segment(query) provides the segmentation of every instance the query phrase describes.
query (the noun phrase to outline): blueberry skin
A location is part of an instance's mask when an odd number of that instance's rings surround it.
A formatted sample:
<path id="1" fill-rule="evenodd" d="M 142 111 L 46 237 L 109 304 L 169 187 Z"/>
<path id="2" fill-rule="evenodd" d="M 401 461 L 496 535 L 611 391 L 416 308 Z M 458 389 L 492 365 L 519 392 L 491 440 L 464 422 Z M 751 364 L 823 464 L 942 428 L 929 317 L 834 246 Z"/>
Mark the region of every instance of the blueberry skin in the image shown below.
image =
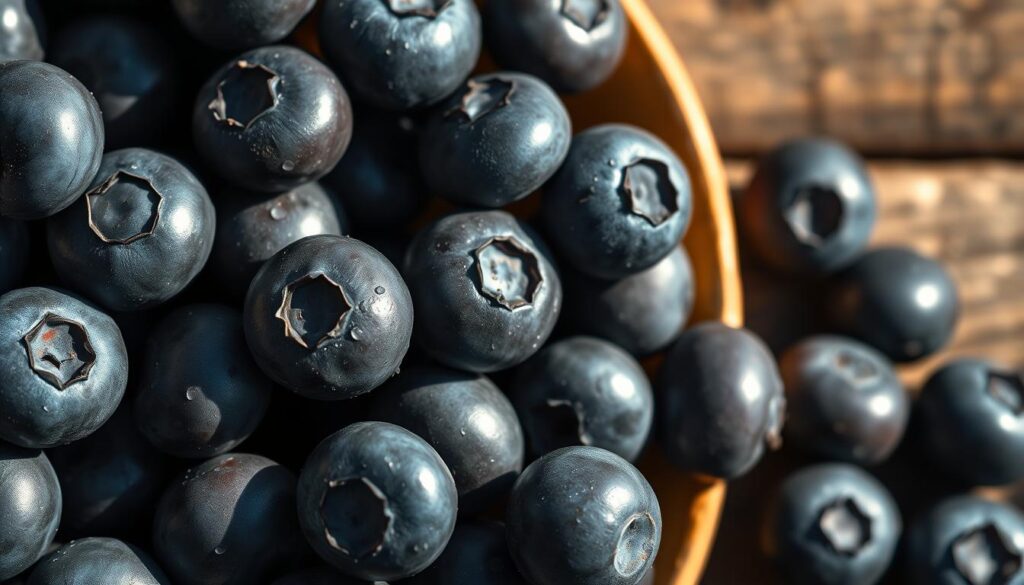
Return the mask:
<path id="1" fill-rule="evenodd" d="M 0 61 L 0 93 L 5 97 L 0 102 L 0 149 L 4 154 L 3 164 L 0 168 L 0 216 L 23 220 L 38 219 L 53 215 L 72 204 L 86 189 L 99 168 L 104 146 L 103 122 L 99 106 L 86 88 L 68 73 L 52 65 L 37 61 Z"/>
<path id="2" fill-rule="evenodd" d="M 506 540 L 505 526 L 497 521 L 461 521 L 457 526 L 444 552 L 431 566 L 421 573 L 402 582 L 403 585 L 528 585 L 527 581 L 522 577 L 511 558 Z"/>
<path id="3" fill-rule="evenodd" d="M 0 21 L 0 61 L 21 60 L 41 61 L 44 57 L 43 37 L 45 26 L 40 9 L 36 0 L 0 0 L 0 13 L 14 15 L 15 19 L 5 18 Z"/>
<path id="4" fill-rule="evenodd" d="M 24 223 L 0 217 L 0 294 L 12 289 L 18 284 L 24 274 L 30 257 L 29 252 L 29 240 L 28 229 Z"/>
<path id="5" fill-rule="evenodd" d="M 527 467 L 513 489 L 506 515 L 509 550 L 522 575 L 533 585 L 636 585 L 653 564 L 660 544 L 662 529 L 661 513 L 657 498 L 645 478 L 625 460 L 603 449 L 577 446 L 560 449 L 542 457 Z"/>
<path id="6" fill-rule="evenodd" d="M 439 363 L 463 370 L 486 373 L 509 368 L 526 360 L 542 346 L 554 328 L 562 303 L 562 290 L 559 278 L 546 247 L 533 230 L 510 214 L 500 210 L 457 213 L 443 217 L 419 233 L 408 248 L 404 271 L 417 311 L 417 339 L 423 350 Z"/>
<path id="7" fill-rule="evenodd" d="M 607 124 L 585 130 L 576 136 L 563 166 L 544 189 L 541 212 L 541 220 L 556 252 L 577 270 L 598 278 L 618 279 L 651 267 L 677 247 L 688 226 L 692 210 L 692 198 L 690 181 L 686 168 L 670 148 L 654 135 L 635 127 L 618 124 Z M 640 186 L 632 191 L 634 181 Z"/>
<path id="8" fill-rule="evenodd" d="M 569 150 L 572 129 L 568 113 L 557 95 L 542 81 L 530 75 L 508 72 L 500 72 L 472 77 L 430 114 L 421 133 L 419 147 L 420 165 L 429 190 L 457 204 L 491 208 L 502 207 L 527 196 L 538 189 L 558 170 Z"/>
<path id="9" fill-rule="evenodd" d="M 862 159 L 840 143 L 822 138 L 809 138 L 786 142 L 763 157 L 747 189 L 739 199 L 737 216 L 750 251 L 766 264 L 780 271 L 791 273 L 820 274 L 833 272 L 853 262 L 866 248 L 874 226 L 877 212 L 875 191 Z"/>
<path id="10" fill-rule="evenodd" d="M 61 510 L 61 493 L 57 477 L 48 459 L 42 451 L 25 449 L 0 441 L 0 477 L 5 478 L 0 484 L 0 567 L 0 582 L 12 578 L 31 566 L 44 552 L 53 540 L 60 522 Z"/>
<path id="11" fill-rule="evenodd" d="M 48 60 L 74 75 L 89 89 L 98 102 L 103 115 L 107 150 L 151 143 L 166 132 L 174 116 L 177 97 L 176 62 L 169 46 L 159 31 L 142 21 L 118 16 L 98 16 L 75 22 L 55 37 Z"/>
<path id="12" fill-rule="evenodd" d="M 193 136 L 198 151 L 209 169 L 235 185 L 254 191 L 278 193 L 320 178 L 332 169 L 341 158 L 350 140 L 352 128 L 352 111 L 348 95 L 338 78 L 316 58 L 294 47 L 276 45 L 251 50 L 228 62 L 210 77 L 200 90 L 195 103 L 192 120 Z"/>
<path id="13" fill-rule="evenodd" d="M 26 585 L 92 585 L 100 582 L 106 585 L 171 585 L 170 580 L 151 557 L 137 547 L 113 538 L 93 537 L 70 542 L 44 558 L 31 573 Z"/>
<path id="14" fill-rule="evenodd" d="M 78 538 L 88 536 L 108 536 L 148 541 L 150 517 L 163 490 L 170 468 L 167 457 L 155 450 L 135 428 L 127 401 L 97 432 L 75 443 L 49 450 L 48 454 L 60 480 L 64 506 L 61 522 L 61 538 Z"/>
<path id="15" fill-rule="evenodd" d="M 579 336 L 563 339 L 548 345 L 518 369 L 510 394 L 527 436 L 532 457 L 538 457 L 558 448 L 575 445 L 586 445 L 606 449 L 630 461 L 636 460 L 645 445 L 652 425 L 654 400 L 650 384 L 643 370 L 633 357 L 615 345 L 596 338 Z"/>
<path id="16" fill-rule="evenodd" d="M 612 74 L 618 65 L 624 52 L 628 28 L 626 18 L 618 0 L 598 0 L 586 3 L 556 2 L 541 0 L 516 1 L 512 0 L 489 0 L 484 6 L 484 28 L 487 45 L 494 57 L 504 68 L 526 72 L 542 79 L 557 91 L 567 93 L 583 92 L 598 86 Z M 587 5 L 596 5 L 593 17 L 586 13 Z M 576 16 L 569 16 L 567 7 L 577 6 Z"/>
<path id="17" fill-rule="evenodd" d="M 271 585 L 388 585 L 387 583 L 380 581 L 371 582 L 352 578 L 344 576 L 329 568 L 315 568 L 301 571 L 284 576 L 274 581 Z"/>
<path id="18" fill-rule="evenodd" d="M 312 182 L 270 197 L 231 190 L 218 198 L 218 214 L 219 222 L 211 261 L 221 286 L 235 297 L 244 297 L 253 278 L 265 261 L 285 247 L 305 237 L 326 234 L 339 236 L 348 232 L 347 218 L 340 205 L 333 201 L 333 196 L 318 183 Z"/>
<path id="19" fill-rule="evenodd" d="M 733 479 L 745 474 L 760 460 L 766 443 L 770 448 L 778 448 L 786 402 L 779 373 L 772 355 L 760 339 L 746 329 L 735 329 L 715 321 L 697 325 L 686 331 L 669 351 L 658 374 L 655 430 L 665 453 L 673 464 L 682 469 L 725 479 Z"/>
<path id="20" fill-rule="evenodd" d="M 685 250 L 680 245 L 650 268 L 618 280 L 606 280 L 594 278 L 568 268 L 561 272 L 566 298 L 573 300 L 563 308 L 562 319 L 571 332 L 600 337 L 612 342 L 636 356 L 646 356 L 663 350 L 679 337 L 691 314 L 695 296 L 695 284 L 692 266 Z"/>
<path id="21" fill-rule="evenodd" d="M 384 256 L 368 245 L 349 237 L 324 235 L 307 237 L 283 249 L 266 262 L 253 280 L 245 301 L 244 318 L 246 340 L 259 366 L 276 382 L 305 397 L 321 400 L 336 400 L 352 398 L 369 392 L 390 378 L 398 369 L 409 347 L 413 325 L 413 304 L 408 289 L 397 270 Z"/>
<path id="22" fill-rule="evenodd" d="M 770 552 L 786 577 L 786 583 L 797 585 L 870 585 L 880 580 L 892 560 L 900 537 L 902 523 L 896 503 L 885 487 L 872 476 L 855 466 L 844 464 L 822 464 L 802 469 L 792 474 L 783 482 L 766 525 L 766 540 Z M 837 519 L 832 523 L 827 521 L 833 517 Z M 853 525 L 860 530 L 853 533 Z"/>
<path id="23" fill-rule="evenodd" d="M 1008 585 L 1021 585 L 1024 581 L 1019 544 L 1024 538 L 1024 516 L 1014 507 L 969 496 L 955 496 L 942 501 L 909 527 L 904 558 L 905 577 L 914 585 L 973 585 L 977 583 L 998 583 Z M 989 581 L 984 578 L 985 570 L 975 574 L 971 569 L 975 562 L 985 564 L 994 572 Z"/>
<path id="24" fill-rule="evenodd" d="M 0 410 L 4 415 L 0 420 L 0 439 L 28 448 L 49 448 L 82 439 L 100 428 L 113 414 L 121 401 L 127 382 L 127 352 L 118 327 L 110 317 L 78 299 L 51 289 L 33 287 L 14 290 L 0 297 L 0 369 Z M 59 360 L 62 365 L 58 368 L 52 364 Z"/>
<path id="25" fill-rule="evenodd" d="M 971 485 L 995 485 L 1008 484 L 1024 477 L 1024 428 L 1006 421 L 1016 421 L 1020 415 L 1024 396 L 1024 378 L 1020 372 L 983 360 L 967 358 L 953 361 L 943 366 L 929 378 L 918 397 L 915 408 L 916 434 L 933 464 L 953 476 Z"/>
<path id="26" fill-rule="evenodd" d="M 59 276 L 72 287 L 114 311 L 134 311 L 159 305 L 181 292 L 202 269 L 212 249 L 216 222 L 214 208 L 204 187 L 186 167 L 174 159 L 154 151 L 140 148 L 129 148 L 108 153 L 85 196 L 67 210 L 47 221 L 47 237 L 51 258 Z M 109 204 L 106 195 L 115 198 Z"/>
<path id="27" fill-rule="evenodd" d="M 959 316 L 959 303 L 956 285 L 941 264 L 906 248 L 879 248 L 866 253 L 833 280 L 826 307 L 827 317 L 839 331 L 858 338 L 879 350 L 898 363 L 912 361 L 930 354 L 944 346 L 952 336 Z"/>
<path id="28" fill-rule="evenodd" d="M 523 432 L 513 406 L 496 385 L 484 376 L 436 367 L 408 369 L 375 394 L 370 419 L 393 423 L 419 435 L 435 449 L 449 468 L 458 489 L 460 514 L 469 515 L 480 512 L 507 495 L 523 466 L 524 452 Z"/>
<path id="29" fill-rule="evenodd" d="M 406 3 L 399 0 L 329 0 L 324 3 L 320 21 L 319 37 L 324 54 L 337 72 L 358 98 L 372 106 L 392 110 L 407 110 L 431 105 L 451 94 L 468 76 L 477 62 L 481 47 L 480 16 L 472 0 L 429 0 L 424 2 Z"/>
<path id="30" fill-rule="evenodd" d="M 197 304 L 184 306 L 171 313 L 151 332 L 134 405 L 135 420 L 140 430 L 155 447 L 170 455 L 186 458 L 206 458 L 232 450 L 245 440 L 258 426 L 269 404 L 273 385 L 254 362 L 245 341 L 241 314 L 235 309 L 224 305 Z"/>
<path id="31" fill-rule="evenodd" d="M 412 432 L 386 422 L 362 422 L 350 425 L 323 440 L 309 457 L 300 474 L 298 493 L 299 519 L 306 538 L 317 554 L 349 576 L 369 580 L 393 580 L 408 577 L 425 569 L 442 553 L 454 529 L 457 511 L 457 488 L 444 462 L 430 445 Z"/>
<path id="32" fill-rule="evenodd" d="M 316 0 L 228 0 L 217 2 L 210 2 L 203 0 L 172 0 L 171 3 L 180 21 L 192 36 L 206 44 L 222 50 L 236 51 L 275 43 L 285 38 L 314 7 Z"/>
<path id="33" fill-rule="evenodd" d="M 153 537 L 154 553 L 165 569 L 176 582 L 198 585 L 244 585 L 267 582 L 271 574 L 289 563 L 303 558 L 306 550 L 298 525 L 295 509 L 296 478 L 288 469 L 262 456 L 246 454 L 225 454 L 213 458 L 186 472 L 167 488 L 156 510 Z"/>
<path id="34" fill-rule="evenodd" d="M 411 118 L 397 116 L 361 108 L 356 114 L 351 142 L 341 161 L 322 181 L 337 193 L 355 224 L 366 229 L 386 229 L 404 225 L 419 215 L 425 205 L 427 189 L 420 172 L 417 156 L 417 127 Z"/>
<path id="35" fill-rule="evenodd" d="M 787 399 L 786 436 L 797 446 L 830 459 L 866 465 L 876 464 L 888 458 L 899 443 L 905 431 L 910 409 L 909 399 L 892 365 L 887 358 L 873 349 L 854 340 L 837 336 L 821 335 L 808 338 L 786 350 L 778 363 Z"/>

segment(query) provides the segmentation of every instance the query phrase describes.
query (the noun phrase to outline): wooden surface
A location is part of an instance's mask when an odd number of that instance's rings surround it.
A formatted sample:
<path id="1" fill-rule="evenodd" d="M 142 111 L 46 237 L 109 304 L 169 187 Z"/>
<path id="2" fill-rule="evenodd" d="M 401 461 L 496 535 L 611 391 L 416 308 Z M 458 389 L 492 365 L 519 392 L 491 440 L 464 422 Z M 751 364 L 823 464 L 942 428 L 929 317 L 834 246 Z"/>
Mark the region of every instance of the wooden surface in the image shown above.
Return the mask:
<path id="1" fill-rule="evenodd" d="M 864 152 L 893 154 L 952 153 L 1024 153 L 1024 0 L 651 0 L 651 5 L 688 64 L 724 153 L 752 153 L 795 135 L 822 133 L 842 138 Z"/>
<path id="2" fill-rule="evenodd" d="M 944 262 L 958 284 L 962 302 L 961 320 L 952 345 L 939 355 L 902 368 L 903 379 L 914 392 L 936 364 L 957 355 L 985 356 L 1024 367 L 1024 193 L 1024 163 L 992 161 L 946 162 L 889 161 L 869 165 L 880 199 L 879 221 L 872 245 L 907 244 Z M 787 472 L 810 461 L 786 449 L 770 456 L 750 475 L 730 485 L 719 535 L 703 582 L 708 585 L 782 585 L 760 552 L 759 529 L 768 495 Z M 805 299 L 814 298 L 815 285 L 781 280 L 745 260 L 743 270 L 748 326 L 763 335 L 778 350 L 808 332 L 820 329 Z M 906 447 L 877 473 L 889 479 L 906 519 L 910 519 L 927 503 L 955 488 L 919 466 L 920 457 Z M 731 161 L 725 166 L 734 190 L 746 184 L 752 165 Z"/>

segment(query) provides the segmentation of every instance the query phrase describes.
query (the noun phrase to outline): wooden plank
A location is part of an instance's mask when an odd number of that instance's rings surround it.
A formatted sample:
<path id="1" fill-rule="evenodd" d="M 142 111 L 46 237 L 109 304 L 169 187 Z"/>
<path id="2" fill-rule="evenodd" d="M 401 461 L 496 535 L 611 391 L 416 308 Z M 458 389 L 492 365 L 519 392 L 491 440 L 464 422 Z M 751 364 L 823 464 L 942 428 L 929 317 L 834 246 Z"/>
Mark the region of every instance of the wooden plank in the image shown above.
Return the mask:
<path id="1" fill-rule="evenodd" d="M 768 147 L 787 137 L 812 133 L 838 136 L 868 154 L 1024 153 L 1024 52 L 1024 0 L 649 0 L 683 57 L 701 94 L 724 153 L 752 153 Z"/>

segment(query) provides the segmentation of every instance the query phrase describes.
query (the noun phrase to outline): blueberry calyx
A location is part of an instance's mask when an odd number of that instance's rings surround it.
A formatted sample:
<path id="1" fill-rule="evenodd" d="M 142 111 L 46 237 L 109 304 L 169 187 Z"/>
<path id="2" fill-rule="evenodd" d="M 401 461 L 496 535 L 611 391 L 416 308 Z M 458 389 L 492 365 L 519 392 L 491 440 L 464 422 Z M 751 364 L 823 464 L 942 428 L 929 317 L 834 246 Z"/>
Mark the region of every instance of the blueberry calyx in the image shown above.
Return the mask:
<path id="1" fill-rule="evenodd" d="M 532 305 L 543 283 L 538 260 L 534 254 L 513 236 L 494 236 L 473 251 L 477 271 L 479 292 L 511 312 Z"/>
<path id="2" fill-rule="evenodd" d="M 594 440 L 586 428 L 586 414 L 580 403 L 562 399 L 549 399 L 543 404 L 537 406 L 534 410 L 539 419 L 546 421 L 549 428 L 553 429 L 553 434 L 562 438 L 558 443 L 557 447 L 577 445 L 591 446 Z"/>
<path id="3" fill-rule="evenodd" d="M 664 162 L 657 160 L 645 158 L 633 162 L 626 166 L 623 172 L 622 188 L 629 211 L 635 215 L 642 217 L 652 225 L 656 227 L 664 223 L 678 211 L 678 191 L 670 178 L 668 166 Z"/>
<path id="4" fill-rule="evenodd" d="M 217 85 L 216 97 L 208 104 L 208 108 L 213 114 L 215 120 L 229 126 L 247 129 L 259 118 L 275 109 L 279 102 L 278 88 L 281 78 L 275 71 L 263 65 L 251 63 L 245 60 L 238 60 Z"/>
<path id="5" fill-rule="evenodd" d="M 563 17 L 588 33 L 606 21 L 611 9 L 607 0 L 562 0 L 560 11 Z"/>
<path id="6" fill-rule="evenodd" d="M 831 551 L 846 557 L 854 557 L 866 547 L 872 540 L 872 520 L 852 498 L 844 497 L 833 501 L 822 508 L 817 525 L 821 538 Z"/>
<path id="7" fill-rule="evenodd" d="M 370 480 L 363 477 L 331 480 L 321 499 L 320 514 L 326 540 L 330 546 L 357 560 L 373 556 L 382 550 L 392 521 L 392 513 L 388 505 L 388 497 Z"/>
<path id="8" fill-rule="evenodd" d="M 419 16 L 434 19 L 446 8 L 450 5 L 452 0 L 384 0 L 386 4 L 393 14 L 400 17 L 413 16 Z"/>
<path id="9" fill-rule="evenodd" d="M 786 222 L 797 241 L 809 247 L 819 248 L 825 245 L 829 239 L 837 233 L 842 224 L 844 213 L 843 200 L 833 188 L 819 185 L 808 185 L 798 190 L 783 214 Z"/>
<path id="10" fill-rule="evenodd" d="M 149 179 L 118 169 L 100 185 L 85 195 L 89 227 L 102 242 L 110 244 L 128 244 L 153 234 L 160 220 L 164 197 Z"/>
<path id="11" fill-rule="evenodd" d="M 854 386 L 866 386 L 875 381 L 879 376 L 879 372 L 874 364 L 858 355 L 844 351 L 839 351 L 835 357 L 835 363 L 839 372 Z"/>
<path id="12" fill-rule="evenodd" d="M 1017 416 L 1024 414 L 1024 377 L 1019 373 L 994 370 L 988 370 L 987 390 L 990 396 Z"/>
<path id="13" fill-rule="evenodd" d="M 86 330 L 82 324 L 52 313 L 46 313 L 43 317 L 23 338 L 30 366 L 38 376 L 59 390 L 63 390 L 75 383 L 87 379 L 96 359 L 96 355 L 93 349 Z"/>
<path id="14" fill-rule="evenodd" d="M 314 351 L 333 339 L 340 337 L 353 306 L 342 286 L 321 272 L 315 272 L 305 275 L 287 285 L 283 291 L 281 304 L 274 316 L 283 322 L 285 335 L 304 348 Z"/>
<path id="15" fill-rule="evenodd" d="M 638 513 L 630 517 L 619 537 L 614 556 L 614 565 L 617 572 L 624 577 L 631 577 L 644 568 L 648 559 L 655 551 L 656 524 L 650 513 Z"/>
<path id="16" fill-rule="evenodd" d="M 468 90 L 462 97 L 460 105 L 448 111 L 445 116 L 460 115 L 465 123 L 471 124 L 490 113 L 507 106 L 511 103 L 511 97 L 516 90 L 517 85 L 514 80 L 509 80 L 498 77 L 495 77 L 481 81 L 471 79 L 467 83 Z"/>
<path id="17" fill-rule="evenodd" d="M 1002 585 L 1008 583 L 1019 574 L 1022 564 L 1022 553 L 1009 542 L 1001 530 L 994 523 L 989 522 L 984 525 L 965 532 L 956 539 L 951 546 L 950 550 L 954 565 L 958 573 L 971 585 Z"/>

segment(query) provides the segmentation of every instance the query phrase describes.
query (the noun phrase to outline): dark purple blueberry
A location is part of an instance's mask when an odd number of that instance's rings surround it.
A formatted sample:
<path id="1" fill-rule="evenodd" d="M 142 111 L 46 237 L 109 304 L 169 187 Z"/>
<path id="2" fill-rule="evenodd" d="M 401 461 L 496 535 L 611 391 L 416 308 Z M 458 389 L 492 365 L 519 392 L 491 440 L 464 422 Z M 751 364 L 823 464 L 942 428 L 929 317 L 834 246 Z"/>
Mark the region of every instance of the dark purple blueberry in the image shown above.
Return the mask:
<path id="1" fill-rule="evenodd" d="M 0 0 L 0 61 L 21 60 L 41 61 L 44 56 L 43 38 L 45 29 L 45 24 L 42 19 L 42 13 L 36 0 Z"/>
<path id="2" fill-rule="evenodd" d="M 248 343 L 260 367 L 276 382 L 306 397 L 323 400 L 347 399 L 369 392 L 391 377 L 398 369 L 409 346 L 413 325 L 413 306 L 408 289 L 397 270 L 381 253 L 353 238 L 323 235 L 308 237 L 286 247 L 267 261 L 253 280 L 245 302 L 245 332 Z"/>
<path id="3" fill-rule="evenodd" d="M 518 369 L 510 394 L 527 437 L 531 456 L 538 457 L 562 447 L 577 445 L 600 447 L 631 461 L 636 459 L 645 445 L 652 425 L 654 401 L 650 384 L 642 368 L 631 355 L 609 342 L 595 338 L 581 336 L 567 338 L 548 345 Z"/>
<path id="4" fill-rule="evenodd" d="M 28 448 L 50 448 L 84 438 L 98 429 L 112 416 L 121 401 L 127 382 L 127 352 L 118 327 L 110 317 L 74 297 L 47 288 L 22 288 L 0 296 L 0 387 L 0 439 Z"/>
<path id="5" fill-rule="evenodd" d="M 42 559 L 31 573 L 26 585 L 93 585 L 101 583 L 105 585 L 171 585 L 170 580 L 149 554 L 134 546 L 113 538 L 92 537 L 71 541 Z"/>
<path id="6" fill-rule="evenodd" d="M 0 530 L 0 582 L 14 577 L 34 564 L 45 552 L 55 536 L 61 517 L 61 492 L 57 477 L 45 454 L 38 450 L 28 450 L 0 441 Z"/>
<path id="7" fill-rule="evenodd" d="M 85 191 L 99 168 L 104 146 L 104 137 L 102 116 L 97 102 L 82 84 L 66 72 L 52 65 L 36 61 L 0 61 L 0 152 L 4 153 L 3 163 L 0 167 L 0 216 L 18 219 L 38 219 L 50 216 L 69 206 Z"/>
<path id="8" fill-rule="evenodd" d="M 907 248 L 879 248 L 864 254 L 851 266 L 835 277 L 826 310 L 830 320 L 838 330 L 858 338 L 879 350 L 893 360 L 900 362 L 912 361 L 933 353 L 945 345 L 951 338 L 959 316 L 959 301 L 955 283 L 941 264 Z"/>
<path id="9" fill-rule="evenodd" d="M 746 192 L 740 197 L 737 216 L 750 251 L 767 264 L 781 271 L 818 274 L 832 272 L 849 264 L 866 248 L 876 220 L 876 199 L 874 189 L 862 160 L 844 146 L 829 139 L 813 138 L 789 141 L 771 151 L 761 160 Z"/>
<path id="10" fill-rule="evenodd" d="M 655 424 L 659 442 L 672 463 L 681 469 L 731 480 L 745 474 L 761 459 L 766 444 L 773 448 L 779 446 L 785 407 L 784 389 L 774 359 L 762 341 L 748 330 L 733 328 L 717 322 L 701 323 L 686 331 L 669 351 L 659 373 Z"/>
<path id="11" fill-rule="evenodd" d="M 369 580 L 381 579 L 392 580 L 408 577 L 425 569 L 442 553 L 454 529 L 457 511 L 457 488 L 445 464 L 435 450 L 420 437 L 400 427 L 385 422 L 362 422 L 348 426 L 327 438 L 314 450 L 302 470 L 299 482 L 298 499 L 299 518 L 307 540 L 321 557 L 349 576 Z"/>
<path id="12" fill-rule="evenodd" d="M 610 452 L 594 447 L 567 447 L 548 454 L 528 466 L 514 487 L 506 515 L 509 550 L 522 575 L 533 585 L 564 585 L 568 583 L 603 585 L 637 585 L 652 566 L 661 542 L 662 518 L 657 498 L 645 478 L 628 462 Z"/>
<path id="13" fill-rule="evenodd" d="M 326 57 L 357 98 L 374 107 L 396 110 L 406 110 L 431 105 L 451 94 L 468 76 L 477 62 L 481 46 L 480 17 L 473 0 L 325 0 L 320 20 L 319 39 Z"/>
<path id="14" fill-rule="evenodd" d="M 281 568 L 302 560 L 307 551 L 299 529 L 295 507 L 296 479 L 292 472 L 280 465 L 259 455 L 225 454 L 213 458 L 186 472 L 167 487 L 156 511 L 153 539 L 154 552 L 164 568 L 177 583 L 193 585 L 246 585 L 265 582 Z"/>
<path id="15" fill-rule="evenodd" d="M 208 168 L 233 184 L 253 191 L 278 193 L 320 178 L 335 166 L 347 148 L 352 132 L 352 113 L 348 95 L 335 75 L 314 57 L 294 47 L 276 45 L 251 50 L 228 62 L 210 77 L 200 91 L 195 103 L 192 120 L 193 136 L 198 150 Z"/>
<path id="16" fill-rule="evenodd" d="M 561 284 L 546 248 L 534 231 L 517 218 L 503 211 L 458 212 L 444 217 L 422 230 L 409 246 L 404 271 L 416 308 L 417 317 L 416 338 L 426 353 L 444 365 L 475 372 L 491 372 L 508 368 L 526 360 L 544 344 L 556 323 L 562 300 Z"/>
<path id="17" fill-rule="evenodd" d="M 374 405 L 368 418 L 393 423 L 417 434 L 435 449 L 449 468 L 458 488 L 460 514 L 471 515 L 479 512 L 506 496 L 523 466 L 524 450 L 523 432 L 513 406 L 501 391 L 486 376 L 433 367 L 408 369 L 374 395 Z"/>
<path id="18" fill-rule="evenodd" d="M 822 335 L 808 338 L 788 349 L 781 358 L 779 365 L 787 399 L 786 436 L 795 446 L 828 458 L 866 465 L 876 464 L 886 459 L 898 445 L 905 430 L 910 408 L 909 399 L 891 363 L 879 352 L 854 340 L 836 336 Z"/>
<path id="19" fill-rule="evenodd" d="M 31 258 L 29 248 L 29 236 L 26 224 L 21 222 L 0 217 L 0 295 L 17 286 L 25 272 Z"/>
<path id="20" fill-rule="evenodd" d="M 105 154 L 99 171 L 85 195 L 71 207 L 48 221 L 47 232 L 50 255 L 59 276 L 72 287 L 114 311 L 132 311 L 159 305 L 181 292 L 201 270 L 212 249 L 216 222 L 214 207 L 204 187 L 188 169 L 176 160 L 152 150 L 129 148 Z"/>
<path id="21" fill-rule="evenodd" d="M 651 267 L 677 247 L 689 224 L 692 208 L 691 184 L 687 170 L 673 151 L 657 137 L 639 128 L 618 124 L 607 124 L 588 129 L 575 136 L 564 164 L 544 189 L 541 219 L 553 247 L 575 269 L 598 278 L 619 279 Z"/>
<path id="22" fill-rule="evenodd" d="M 691 314 L 695 296 L 695 286 L 692 266 L 685 250 L 680 245 L 652 267 L 618 280 L 606 280 L 594 278 L 573 270 L 563 270 L 561 274 L 566 297 L 573 300 L 562 309 L 563 321 L 571 332 L 601 337 L 608 340 L 637 356 L 645 356 L 665 349 L 680 335 Z"/>
<path id="23" fill-rule="evenodd" d="M 1007 484 L 1024 478 L 1024 375 L 1020 370 L 977 359 L 968 358 L 950 362 L 933 374 L 920 392 L 916 405 L 915 422 L 917 436 L 933 464 L 954 477 L 971 485 L 988 485 Z"/>
<path id="24" fill-rule="evenodd" d="M 429 568 L 415 576 L 402 582 L 403 585 L 528 585 L 526 580 L 521 576 L 510 555 L 506 539 L 505 526 L 499 522 L 487 521 L 462 521 L 457 526 L 444 552 Z"/>
<path id="25" fill-rule="evenodd" d="M 858 467 L 845 464 L 822 464 L 800 470 L 787 477 L 772 508 L 765 530 L 767 548 L 785 575 L 785 583 L 795 585 L 871 585 L 879 581 L 889 566 L 899 541 L 902 525 L 899 511 L 893 498 L 881 483 Z"/>
<path id="26" fill-rule="evenodd" d="M 499 72 L 472 77 L 430 114 L 421 133 L 419 151 L 420 165 L 428 186 L 432 192 L 457 204 L 479 207 L 498 208 L 524 198 L 538 189 L 556 172 L 568 153 L 571 140 L 571 123 L 568 113 L 559 98 L 543 81 L 528 75 L 509 72 Z"/>
<path id="27" fill-rule="evenodd" d="M 172 0 L 171 3 L 181 22 L 191 35 L 206 44 L 224 50 L 241 50 L 275 43 L 287 37 L 300 22 L 314 7 L 316 0 L 220 0 L 212 2 L 205 0 Z"/>
<path id="28" fill-rule="evenodd" d="M 1024 516 L 1012 506 L 968 496 L 958 496 L 942 501 L 913 523 L 908 531 L 905 558 L 906 577 L 913 585 L 1018 585 L 1024 582 L 1024 553 L 1021 548 L 1024 541 Z"/>
<path id="29" fill-rule="evenodd" d="M 598 86 L 614 72 L 624 52 L 628 30 L 628 22 L 618 0 L 489 0 L 484 5 L 484 27 L 487 46 L 498 62 L 504 68 L 526 72 L 542 79 L 559 92 L 583 92 Z"/>

